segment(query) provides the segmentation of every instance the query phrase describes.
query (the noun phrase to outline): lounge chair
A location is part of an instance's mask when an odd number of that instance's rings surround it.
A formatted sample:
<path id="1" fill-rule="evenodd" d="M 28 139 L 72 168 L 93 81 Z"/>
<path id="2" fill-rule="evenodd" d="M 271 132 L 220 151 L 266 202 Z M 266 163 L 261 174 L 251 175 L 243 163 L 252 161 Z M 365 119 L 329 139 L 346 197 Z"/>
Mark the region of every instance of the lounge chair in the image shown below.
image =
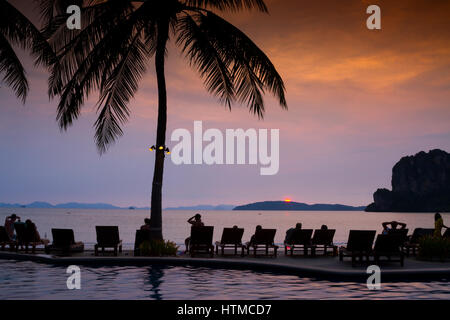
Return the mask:
<path id="1" fill-rule="evenodd" d="M 416 251 L 418 251 L 419 245 L 419 240 L 423 237 L 428 236 L 432 236 L 434 233 L 434 229 L 428 228 L 429 229 L 423 228 L 416 228 L 413 232 L 413 234 L 408 238 L 403 247 L 403 250 L 408 258 L 409 254 L 410 255 L 411 250 L 414 257 L 416 255 Z"/>
<path id="2" fill-rule="evenodd" d="M 56 252 L 66 254 L 82 252 L 84 251 L 84 246 L 83 242 L 75 242 L 74 233 L 72 229 L 52 229 L 53 244 L 45 246 L 45 252 L 47 253 Z"/>
<path id="3" fill-rule="evenodd" d="M 317 252 L 317 248 L 318 249 L 323 251 L 323 255 L 327 255 L 327 254 L 330 248 L 331 249 L 332 255 L 335 256 L 337 255 L 337 246 L 333 244 L 334 235 L 336 230 L 332 229 L 323 230 L 321 229 L 315 229 L 313 237 L 311 242 L 312 244 L 312 253 L 314 256 Z"/>
<path id="4" fill-rule="evenodd" d="M 402 251 L 404 247 L 408 240 L 408 233 L 409 229 L 389 229 L 387 234 L 397 236 L 399 241 L 400 241 L 400 247 Z"/>
<path id="5" fill-rule="evenodd" d="M 99 248 L 101 248 L 104 255 L 105 251 L 105 248 L 113 248 L 115 257 L 117 254 L 117 250 L 120 254 L 122 251 L 122 241 L 119 236 L 119 228 L 116 226 L 96 226 L 97 242 L 94 247 L 95 251 L 95 256 L 98 256 L 99 252 Z"/>
<path id="6" fill-rule="evenodd" d="M 296 251 L 303 252 L 303 255 L 306 256 L 308 255 L 308 250 L 310 248 L 312 256 L 314 253 L 311 244 L 311 238 L 313 231 L 312 229 L 294 229 L 288 240 L 285 244 L 285 255 L 288 255 L 289 252 L 292 257 Z"/>
<path id="7" fill-rule="evenodd" d="M 15 241 L 11 240 L 5 228 L 6 227 L 0 226 L 0 247 L 3 252 L 8 245 L 10 250 L 14 250 L 15 246 Z"/>
<path id="8" fill-rule="evenodd" d="M 216 255 L 220 254 L 219 253 L 219 248 L 220 246 L 222 257 L 225 253 L 225 249 L 230 248 L 234 249 L 234 255 L 238 255 L 238 248 L 242 249 L 241 250 L 241 256 L 245 255 L 244 254 L 244 247 L 242 244 L 242 237 L 244 232 L 244 228 L 224 228 L 223 231 L 221 241 L 216 242 Z"/>
<path id="9" fill-rule="evenodd" d="M 278 246 L 274 244 L 274 238 L 276 233 L 276 229 L 260 229 L 255 232 L 254 239 L 253 243 L 249 243 L 247 246 L 247 254 L 250 254 L 250 250 L 252 249 L 255 257 L 259 254 L 257 253 L 263 251 L 263 255 L 268 256 L 270 255 L 270 249 L 272 249 L 272 254 L 275 258 L 277 255 Z"/>
<path id="10" fill-rule="evenodd" d="M 15 222 L 14 226 L 16 233 L 16 240 L 17 244 L 16 247 L 16 251 L 20 250 L 19 249 L 19 245 L 22 250 L 24 246 L 27 254 L 29 245 L 32 249 L 32 253 L 35 253 L 36 247 L 41 245 L 45 247 L 46 243 L 40 239 L 36 240 L 38 238 L 35 230 L 26 227 L 26 224 L 21 222 Z"/>
<path id="11" fill-rule="evenodd" d="M 134 255 L 136 256 L 140 256 L 141 254 L 140 245 L 145 241 L 150 241 L 151 237 L 151 233 L 150 230 L 136 230 L 135 240 L 134 251 Z"/>
<path id="12" fill-rule="evenodd" d="M 188 250 L 192 258 L 198 253 L 202 253 L 209 254 L 212 258 L 214 255 L 213 236 L 214 226 L 191 226 L 191 233 Z"/>
<path id="13" fill-rule="evenodd" d="M 351 257 L 352 261 L 352 267 L 356 265 L 356 258 L 359 258 L 360 263 L 363 263 L 363 257 L 366 257 L 366 262 L 369 263 L 369 258 L 372 252 L 372 247 L 376 232 L 375 230 L 365 231 L 367 230 L 350 230 L 347 246 L 343 246 L 339 248 L 339 260 L 343 261 L 344 257 Z"/>
<path id="14" fill-rule="evenodd" d="M 402 267 L 404 266 L 404 254 L 401 248 L 404 240 L 400 233 L 390 233 L 386 234 L 381 234 L 377 236 L 372 254 L 374 257 L 374 261 L 376 265 L 380 265 L 380 257 L 386 257 L 387 261 L 394 262 L 399 262 Z M 395 260 L 395 257 L 398 257 L 398 260 Z"/>
<path id="15" fill-rule="evenodd" d="M 400 240 L 401 241 L 406 242 L 408 237 L 407 238 L 407 234 L 409 230 L 410 229 L 389 229 L 388 232 L 389 235 L 395 235 L 399 236 Z"/>

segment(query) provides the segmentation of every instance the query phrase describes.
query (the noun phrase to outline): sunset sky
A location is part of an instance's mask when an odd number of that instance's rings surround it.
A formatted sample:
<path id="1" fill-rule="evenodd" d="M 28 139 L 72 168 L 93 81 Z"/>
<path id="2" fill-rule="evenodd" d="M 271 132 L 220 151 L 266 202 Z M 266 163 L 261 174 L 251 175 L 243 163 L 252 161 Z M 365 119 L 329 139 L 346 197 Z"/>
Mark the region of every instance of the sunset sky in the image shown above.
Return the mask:
<path id="1" fill-rule="evenodd" d="M 170 44 L 167 66 L 168 98 L 168 147 L 172 146 L 170 135 L 174 129 L 185 128 L 192 131 L 194 120 L 202 120 L 204 128 L 235 129 L 261 128 L 280 129 L 280 170 L 276 176 L 259 176 L 259 166 L 242 165 L 228 166 L 187 165 L 175 166 L 167 157 L 163 191 L 163 207 L 202 204 L 242 204 L 257 201 L 291 199 L 298 202 L 364 205 L 372 202 L 372 194 L 379 187 L 390 187 L 391 169 L 402 156 L 438 148 L 450 151 L 450 2 L 444 0 L 344 1 L 322 0 L 266 0 L 270 15 L 244 12 L 225 16 L 250 36 L 271 59 L 285 81 L 289 110 L 282 110 L 271 96 L 266 97 L 267 110 L 264 120 L 259 120 L 238 104 L 230 112 L 207 93 L 201 80 L 181 56 L 179 48 Z M 73 201 L 84 202 L 106 202 L 122 206 L 149 206 L 154 157 L 147 149 L 155 143 L 157 99 L 154 69 L 151 65 L 131 106 L 132 116 L 124 129 L 125 135 L 103 156 L 99 155 L 94 144 L 92 127 L 96 118 L 95 95 L 86 103 L 81 117 L 67 132 L 61 133 L 55 120 L 57 100 L 48 101 L 46 70 L 34 68 L 26 54 L 20 54 L 27 69 L 31 90 L 26 104 L 22 105 L 7 86 L 0 85 L 0 202 L 26 203 L 38 200 L 56 203 Z M 382 30 L 376 31 L 366 29 L 366 7 L 374 3 L 381 7 Z M 28 1 L 10 0 L 37 23 Z"/>

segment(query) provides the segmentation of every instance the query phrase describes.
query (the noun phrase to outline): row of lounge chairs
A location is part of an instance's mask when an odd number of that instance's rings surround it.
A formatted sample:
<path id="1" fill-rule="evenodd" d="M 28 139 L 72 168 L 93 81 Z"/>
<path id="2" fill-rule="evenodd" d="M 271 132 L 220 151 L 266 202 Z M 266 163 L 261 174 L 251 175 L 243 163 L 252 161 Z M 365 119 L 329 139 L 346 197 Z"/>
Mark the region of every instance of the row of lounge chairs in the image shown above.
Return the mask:
<path id="1" fill-rule="evenodd" d="M 224 228 L 221 239 L 213 245 L 213 235 L 214 227 L 210 226 L 203 227 L 191 227 L 191 234 L 189 248 L 186 249 L 192 257 L 199 253 L 204 254 L 214 255 L 214 248 L 217 256 L 220 250 L 221 255 L 231 254 L 244 256 L 244 254 L 257 256 L 260 255 L 277 257 L 279 246 L 274 244 L 276 229 L 261 229 L 256 231 L 251 242 L 243 245 L 242 238 L 245 229 L 239 228 Z M 301 251 L 305 256 L 309 253 L 314 256 L 320 249 L 323 254 L 329 253 L 329 249 L 332 249 L 332 253 L 336 254 L 337 248 L 333 243 L 335 230 L 325 230 L 299 229 L 294 231 L 290 238 L 289 242 L 285 244 L 285 254 L 293 255 Z"/>
<path id="2" fill-rule="evenodd" d="M 375 264 L 379 264 L 382 258 L 386 258 L 387 261 L 396 262 L 400 262 L 402 267 L 404 264 L 404 257 L 411 254 L 415 256 L 419 248 L 419 243 L 421 238 L 434 235 L 434 229 L 416 228 L 411 236 L 407 235 L 409 229 L 403 229 L 389 230 L 387 234 L 381 234 L 376 237 L 375 244 L 373 245 L 376 233 L 376 231 L 363 231 L 351 230 L 346 247 L 341 247 L 339 251 L 339 258 L 341 262 L 346 257 L 351 257 L 353 267 L 356 263 L 358 259 L 361 264 L 365 259 L 368 264 L 372 256 Z M 450 238 L 450 231 L 448 228 L 442 236 Z"/>
<path id="3" fill-rule="evenodd" d="M 5 250 L 5 246 L 9 246 L 10 250 L 18 250 L 20 246 L 21 248 L 25 248 L 25 252 L 28 252 L 29 246 L 34 254 L 37 246 L 41 245 L 45 245 L 45 242 L 41 240 L 35 240 L 39 238 L 36 234 L 36 231 L 32 229 L 26 228 L 25 224 L 21 223 L 14 224 L 16 235 L 16 240 L 10 239 L 4 226 L 0 226 L 0 246 L 2 250 Z"/>
<path id="4" fill-rule="evenodd" d="M 350 257 L 352 261 L 352 267 L 356 265 L 357 261 L 369 263 L 373 261 L 376 265 L 383 261 L 398 262 L 404 267 L 404 257 L 411 254 L 416 255 L 419 245 L 420 238 L 433 235 L 435 229 L 416 228 L 411 236 L 408 236 L 408 229 L 401 229 L 389 230 L 387 234 L 379 234 L 375 240 L 376 230 L 350 230 L 347 245 L 339 247 L 339 260 L 343 261 L 345 257 Z M 246 249 L 247 254 L 270 256 L 276 257 L 278 248 L 274 243 L 276 229 L 261 229 L 256 231 L 252 243 L 242 244 L 244 229 L 236 228 L 224 228 L 221 241 L 216 242 L 215 252 L 219 255 L 219 248 L 223 256 L 226 248 L 232 249 L 236 256 L 240 249 L 242 257 Z M 297 253 L 314 256 L 319 250 L 324 255 L 330 254 L 337 255 L 338 247 L 333 242 L 335 230 L 331 229 L 324 230 L 320 229 L 315 230 L 309 229 L 294 229 L 289 242 L 284 244 L 285 255 L 293 256 Z M 201 253 L 213 255 L 214 247 L 212 243 L 214 227 L 192 227 L 190 245 L 188 249 L 191 256 Z M 450 237 L 450 231 L 446 230 L 443 237 Z"/>
<path id="5" fill-rule="evenodd" d="M 352 261 L 352 266 L 356 265 L 357 259 L 362 265 L 365 257 L 366 263 L 370 263 L 370 258 L 373 257 L 374 264 L 379 264 L 382 258 L 386 257 L 386 260 L 393 262 L 399 262 L 402 267 L 404 264 L 404 253 L 401 247 L 405 245 L 406 237 L 408 230 L 404 229 L 402 230 L 393 230 L 387 234 L 378 234 L 374 246 L 373 243 L 375 239 L 376 231 L 358 230 L 351 230 L 350 232 L 348 241 L 346 246 L 340 247 L 339 252 L 339 260 L 343 261 L 345 257 L 350 257 Z"/>
<path id="6" fill-rule="evenodd" d="M 83 242 L 76 242 L 75 239 L 73 229 L 52 229 L 53 244 L 48 244 L 43 241 L 35 241 L 36 235 L 34 230 L 29 230 L 22 224 L 15 224 L 16 238 L 15 240 L 10 239 L 4 227 L 0 226 L 0 249 L 4 251 L 7 245 L 11 251 L 19 251 L 19 249 L 25 250 L 26 253 L 30 247 L 32 253 L 35 253 L 36 247 L 43 246 L 46 253 L 56 252 L 57 253 L 67 254 L 81 252 L 85 251 Z M 104 254 L 106 248 L 112 248 L 115 254 L 122 252 L 122 242 L 119 238 L 119 230 L 117 226 L 96 226 L 97 238 L 97 243 L 95 246 L 95 255 L 97 255 L 100 248 Z"/>
<path id="7" fill-rule="evenodd" d="M 407 237 L 408 229 L 390 230 L 388 234 L 378 235 L 375 241 L 376 230 L 351 230 L 349 236 L 347 245 L 339 248 L 339 257 L 341 261 L 348 257 L 352 258 L 352 264 L 367 262 L 372 258 L 375 263 L 379 263 L 383 257 L 390 261 L 398 261 L 403 267 L 404 261 L 404 256 L 415 255 L 417 251 L 421 237 L 433 234 L 434 229 L 416 228 L 411 236 Z M 243 256 L 247 253 L 256 256 L 262 255 L 276 257 L 279 247 L 273 243 L 277 229 L 261 229 L 256 231 L 251 243 L 243 244 L 242 239 L 245 230 L 241 228 L 224 228 L 221 239 L 213 245 L 213 237 L 214 227 L 210 226 L 203 227 L 191 227 L 190 245 L 187 249 L 192 257 L 198 254 L 219 255 L 234 254 Z M 335 230 L 331 229 L 326 230 L 294 229 L 289 242 L 284 244 L 285 255 L 292 256 L 299 254 L 315 256 L 319 251 L 324 255 L 330 254 L 338 255 L 338 247 L 333 242 Z M 52 229 L 53 243 L 44 247 L 46 253 L 55 252 L 68 254 L 84 251 L 84 243 L 75 241 L 73 229 Z M 95 256 L 99 255 L 99 251 L 105 253 L 107 249 L 112 249 L 114 256 L 122 252 L 122 242 L 119 236 L 119 228 L 115 226 L 96 226 L 97 240 L 95 247 Z M 12 251 L 25 247 L 25 253 L 30 246 L 34 254 L 37 245 L 44 245 L 43 242 L 34 242 L 35 236 L 19 224 L 16 227 L 17 240 L 10 240 L 4 227 L 0 227 L 0 247 L 3 251 L 7 245 Z M 135 255 L 139 255 L 140 244 L 151 236 L 148 231 L 137 229 L 135 241 Z M 444 235 L 450 237 L 448 229 Z"/>

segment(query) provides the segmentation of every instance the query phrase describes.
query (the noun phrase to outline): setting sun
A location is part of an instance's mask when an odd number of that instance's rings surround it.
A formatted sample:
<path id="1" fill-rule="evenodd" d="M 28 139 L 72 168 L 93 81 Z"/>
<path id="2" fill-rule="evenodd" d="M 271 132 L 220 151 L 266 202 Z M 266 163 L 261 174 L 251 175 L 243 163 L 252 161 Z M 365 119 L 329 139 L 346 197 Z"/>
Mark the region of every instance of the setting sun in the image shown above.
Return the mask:
<path id="1" fill-rule="evenodd" d="M 293 201 L 289 198 L 287 198 L 283 200 L 285 201 L 283 202 L 289 202 Z"/>

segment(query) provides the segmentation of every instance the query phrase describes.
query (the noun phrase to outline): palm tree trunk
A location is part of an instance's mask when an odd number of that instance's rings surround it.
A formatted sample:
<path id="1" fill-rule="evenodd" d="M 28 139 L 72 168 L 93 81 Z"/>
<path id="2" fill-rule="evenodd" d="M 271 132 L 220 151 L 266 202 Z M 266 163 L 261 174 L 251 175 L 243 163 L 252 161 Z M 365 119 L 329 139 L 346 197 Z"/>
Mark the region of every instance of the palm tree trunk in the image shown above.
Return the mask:
<path id="1" fill-rule="evenodd" d="M 162 229 L 162 187 L 164 166 L 165 150 L 164 152 L 166 136 L 167 114 L 167 97 L 165 75 L 165 60 L 166 46 L 168 38 L 168 30 L 169 28 L 168 21 L 160 21 L 158 24 L 157 46 L 155 56 L 155 62 L 158 90 L 158 118 L 157 129 L 156 152 L 154 174 L 152 186 L 151 205 L 151 220 L 152 238 L 163 240 Z M 163 150 L 159 150 L 161 146 L 164 146 Z"/>

